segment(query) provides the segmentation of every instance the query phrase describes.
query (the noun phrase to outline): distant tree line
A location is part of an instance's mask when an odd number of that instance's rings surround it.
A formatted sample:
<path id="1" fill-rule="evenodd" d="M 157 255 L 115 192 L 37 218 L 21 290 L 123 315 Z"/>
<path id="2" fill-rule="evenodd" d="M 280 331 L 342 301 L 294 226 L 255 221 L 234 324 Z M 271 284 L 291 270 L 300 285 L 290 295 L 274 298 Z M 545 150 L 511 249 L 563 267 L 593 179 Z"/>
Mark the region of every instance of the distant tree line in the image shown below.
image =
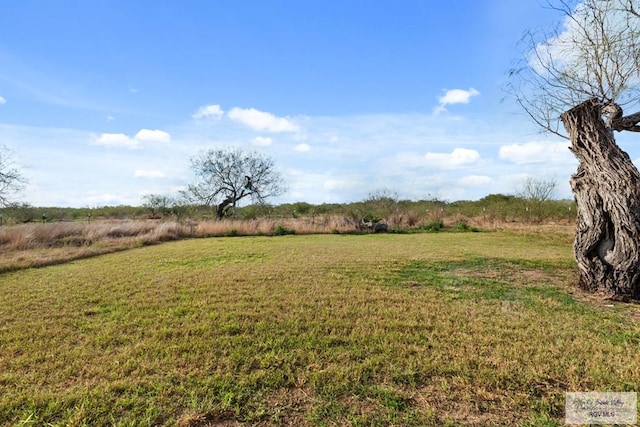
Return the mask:
<path id="1" fill-rule="evenodd" d="M 385 193 L 373 193 L 360 201 L 340 204 L 334 203 L 313 204 L 305 202 L 287 203 L 277 205 L 255 204 L 232 208 L 227 214 L 227 218 L 250 220 L 262 218 L 278 219 L 283 218 L 319 218 L 323 216 L 338 216 L 355 224 L 362 219 L 369 221 L 384 221 L 416 226 L 422 221 L 441 220 L 447 218 L 474 219 L 489 222 L 508 222 L 539 223 L 551 221 L 574 221 L 576 212 L 575 202 L 571 200 L 533 200 L 520 195 L 491 194 L 476 201 L 462 201 L 448 202 L 434 198 L 426 200 L 404 200 Z M 140 206 L 108 206 L 87 208 L 37 207 L 26 204 L 13 205 L 0 210 L 4 224 L 15 223 L 63 221 L 90 222 L 103 219 L 121 219 L 212 220 L 218 218 L 209 205 L 173 204 L 172 199 L 150 195 L 144 197 L 144 204 Z"/>

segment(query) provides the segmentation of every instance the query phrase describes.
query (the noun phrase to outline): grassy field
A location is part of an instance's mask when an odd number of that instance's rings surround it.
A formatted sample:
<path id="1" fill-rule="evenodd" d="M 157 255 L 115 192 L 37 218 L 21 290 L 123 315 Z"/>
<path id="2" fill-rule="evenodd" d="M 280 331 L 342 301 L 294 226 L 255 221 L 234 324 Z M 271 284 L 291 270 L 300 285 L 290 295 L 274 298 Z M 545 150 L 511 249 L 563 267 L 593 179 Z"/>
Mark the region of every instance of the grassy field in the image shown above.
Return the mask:
<path id="1" fill-rule="evenodd" d="M 389 235 L 323 235 L 197 239 L 167 243 L 41 268 L 0 274 L 0 425 L 175 425 L 179 426 L 288 425 L 489 425 L 554 426 L 563 424 L 565 391 L 636 391 L 640 380 L 640 318 L 637 306 L 591 300 L 572 287 L 575 273 L 570 238 L 566 235 L 520 235 L 498 232 Z"/>

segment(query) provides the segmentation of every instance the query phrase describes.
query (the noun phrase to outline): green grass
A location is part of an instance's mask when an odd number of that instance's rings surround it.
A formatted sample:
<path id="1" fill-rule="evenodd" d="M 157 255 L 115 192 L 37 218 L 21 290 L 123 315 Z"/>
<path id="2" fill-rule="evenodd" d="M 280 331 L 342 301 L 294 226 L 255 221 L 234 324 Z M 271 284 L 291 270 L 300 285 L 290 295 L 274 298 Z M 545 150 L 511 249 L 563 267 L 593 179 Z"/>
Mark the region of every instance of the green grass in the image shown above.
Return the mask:
<path id="1" fill-rule="evenodd" d="M 631 306 L 590 302 L 571 286 L 576 272 L 567 239 L 492 233 L 286 236 L 201 239 L 168 243 L 44 268 L 0 274 L 0 425 L 234 425 L 434 425 L 562 425 L 565 391 L 635 391 L 640 379 L 639 341 L 640 328 Z"/>

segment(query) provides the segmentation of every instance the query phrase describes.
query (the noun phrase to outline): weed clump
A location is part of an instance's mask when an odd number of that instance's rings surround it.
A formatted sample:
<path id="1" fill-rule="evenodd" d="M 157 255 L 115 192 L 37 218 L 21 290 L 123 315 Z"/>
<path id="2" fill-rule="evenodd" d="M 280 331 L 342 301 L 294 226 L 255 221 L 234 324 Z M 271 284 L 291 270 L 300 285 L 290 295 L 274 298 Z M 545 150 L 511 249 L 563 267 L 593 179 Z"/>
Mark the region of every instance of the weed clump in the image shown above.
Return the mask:
<path id="1" fill-rule="evenodd" d="M 425 231 L 430 232 L 438 232 L 440 231 L 444 228 L 444 224 L 442 220 L 436 220 L 426 224 L 424 224 L 420 227 Z"/>
<path id="2" fill-rule="evenodd" d="M 478 228 L 471 226 L 465 222 L 463 221 L 458 221 L 454 227 L 454 230 L 458 232 L 478 232 L 479 230 Z"/>
<path id="3" fill-rule="evenodd" d="M 281 224 L 277 225 L 273 232 L 274 236 L 293 235 L 297 233 L 294 229 L 285 227 Z"/>

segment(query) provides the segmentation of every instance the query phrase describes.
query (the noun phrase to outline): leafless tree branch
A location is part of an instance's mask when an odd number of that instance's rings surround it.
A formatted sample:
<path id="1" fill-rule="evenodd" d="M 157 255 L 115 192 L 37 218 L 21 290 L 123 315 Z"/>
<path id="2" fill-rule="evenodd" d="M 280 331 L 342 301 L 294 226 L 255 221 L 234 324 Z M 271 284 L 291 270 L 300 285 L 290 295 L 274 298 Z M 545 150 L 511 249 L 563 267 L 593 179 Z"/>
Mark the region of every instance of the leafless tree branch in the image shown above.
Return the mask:
<path id="1" fill-rule="evenodd" d="M 8 206 L 12 203 L 14 198 L 23 188 L 26 181 L 21 173 L 11 158 L 9 150 L 6 146 L 0 144 L 0 207 L 4 207 Z"/>
<path id="2" fill-rule="evenodd" d="M 616 104 L 622 107 L 638 107 L 640 100 L 640 17 L 637 0 L 585 0 L 581 1 L 549 0 L 547 6 L 562 15 L 561 25 L 553 31 L 545 32 L 528 31 L 521 41 L 524 55 L 510 74 L 507 91 L 539 127 L 546 131 L 566 138 L 558 118 L 561 113 L 586 100 L 596 98 L 604 105 Z M 614 122 L 612 128 L 618 131 L 638 131 L 636 113 Z"/>

